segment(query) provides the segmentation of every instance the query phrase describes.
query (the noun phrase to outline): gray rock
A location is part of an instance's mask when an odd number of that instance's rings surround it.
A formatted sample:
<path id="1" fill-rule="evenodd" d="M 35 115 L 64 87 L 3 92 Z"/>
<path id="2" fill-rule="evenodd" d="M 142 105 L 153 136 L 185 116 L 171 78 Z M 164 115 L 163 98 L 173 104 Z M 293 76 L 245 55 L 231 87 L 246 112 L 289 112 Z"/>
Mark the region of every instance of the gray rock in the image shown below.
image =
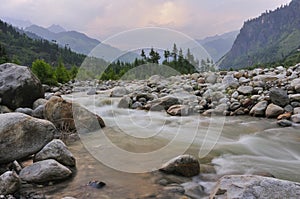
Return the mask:
<path id="1" fill-rule="evenodd" d="M 291 116 L 291 120 L 295 123 L 300 123 L 300 114 L 296 114 Z"/>
<path id="2" fill-rule="evenodd" d="M 296 101 L 300 102 L 300 94 L 293 94 L 295 95 L 290 95 L 290 100 L 292 101 Z"/>
<path id="3" fill-rule="evenodd" d="M 0 106 L 0 114 L 6 113 L 10 113 L 13 111 L 11 110 L 6 106 L 2 105 L 1 105 Z"/>
<path id="4" fill-rule="evenodd" d="M 247 95 L 248 95 L 252 94 L 253 90 L 253 87 L 251 86 L 240 86 L 237 90 L 240 94 Z"/>
<path id="5" fill-rule="evenodd" d="M 34 156 L 34 160 L 35 162 L 49 159 L 53 159 L 64 165 L 73 167 L 74 165 L 75 167 L 76 163 L 75 159 L 73 155 L 68 149 L 66 145 L 60 140 L 58 139 L 54 139 L 49 143 L 40 151 Z"/>
<path id="6" fill-rule="evenodd" d="M 230 106 L 230 110 L 233 111 L 237 110 L 239 107 L 240 109 L 241 103 L 239 102 L 233 102 Z"/>
<path id="7" fill-rule="evenodd" d="M 279 116 L 280 114 L 284 113 L 284 109 L 277 105 L 273 104 L 269 104 L 266 110 L 266 117 L 270 118 L 274 118 Z"/>
<path id="8" fill-rule="evenodd" d="M 34 111 L 30 108 L 18 108 L 14 111 L 16 112 L 21 113 L 31 116 L 32 116 L 33 112 Z"/>
<path id="9" fill-rule="evenodd" d="M 290 121 L 286 119 L 281 120 L 277 121 L 277 124 L 280 126 L 285 127 L 289 127 L 293 125 L 294 124 Z"/>
<path id="10" fill-rule="evenodd" d="M 217 79 L 217 75 L 213 74 L 215 73 L 210 73 L 206 78 L 205 82 L 207 83 L 214 84 L 216 83 Z"/>
<path id="11" fill-rule="evenodd" d="M 142 103 L 137 101 L 138 102 L 133 103 L 132 108 L 135 109 L 142 107 L 143 107 Z"/>
<path id="12" fill-rule="evenodd" d="M 20 188 L 21 182 L 19 177 L 16 173 L 11 171 L 8 171 L 6 172 L 0 176 L 0 194 L 6 195 L 10 194 L 14 194 Z"/>
<path id="13" fill-rule="evenodd" d="M 269 95 L 270 97 L 271 102 L 277 105 L 282 107 L 286 106 L 289 102 L 290 101 L 286 90 L 283 90 L 279 88 L 271 88 L 270 91 Z"/>
<path id="14" fill-rule="evenodd" d="M 47 100 L 42 98 L 38 99 L 33 103 L 33 110 L 40 106 L 41 105 L 45 105 L 47 102 Z"/>
<path id="15" fill-rule="evenodd" d="M 237 79 L 232 76 L 234 75 L 227 75 L 223 78 L 222 83 L 225 87 L 226 88 L 230 87 L 231 88 L 237 88 L 239 85 L 239 83 Z"/>
<path id="16" fill-rule="evenodd" d="M 128 96 L 123 96 L 119 102 L 118 104 L 118 108 L 130 108 L 132 105 L 132 99 Z"/>
<path id="17" fill-rule="evenodd" d="M 51 87 L 49 85 L 43 84 L 42 83 L 42 87 L 45 93 L 46 92 L 50 92 L 51 91 Z"/>
<path id="18" fill-rule="evenodd" d="M 129 94 L 129 91 L 124 87 L 114 87 L 111 92 L 110 96 L 113 97 L 123 97 L 125 95 Z"/>
<path id="19" fill-rule="evenodd" d="M 250 114 L 251 115 L 255 116 L 256 117 L 264 116 L 265 115 L 265 111 L 268 105 L 268 102 L 266 101 L 262 101 L 258 103 L 251 109 Z"/>
<path id="20" fill-rule="evenodd" d="M 170 107 L 167 111 L 167 113 L 173 116 L 188 116 L 189 114 L 189 107 L 185 105 L 174 105 Z"/>
<path id="21" fill-rule="evenodd" d="M 296 114 L 300 114 L 300 107 L 296 107 L 295 109 L 294 107 L 293 113 Z"/>
<path id="22" fill-rule="evenodd" d="M 179 156 L 174 158 L 169 161 L 163 165 L 160 169 L 160 171 L 170 174 L 181 175 L 181 176 L 190 177 L 194 176 L 199 174 L 200 170 L 200 165 L 198 160 L 194 157 L 190 155 L 181 155 Z"/>
<path id="23" fill-rule="evenodd" d="M 158 111 L 165 109 L 163 110 L 168 110 L 172 105 L 176 105 L 181 103 L 180 102 L 178 98 L 170 96 L 164 96 L 166 97 L 159 98 L 155 100 L 151 101 L 152 106 L 150 110 L 153 111 L 160 110 Z M 155 108 L 156 107 L 158 108 Z"/>
<path id="24" fill-rule="evenodd" d="M 35 153 L 42 149 L 44 146 L 52 140 L 56 132 L 56 128 L 51 122 L 44 120 L 37 119 L 21 113 L 7 113 L 5 114 L 0 114 L 0 163 L 6 163 L 26 157 Z"/>
<path id="25" fill-rule="evenodd" d="M 217 184 L 215 188 L 211 193 L 210 198 L 219 199 L 229 198 L 242 199 L 249 198 L 271 199 L 278 198 L 276 199 L 287 198 L 300 198 L 300 184 L 295 182 L 286 181 L 273 178 L 259 176 L 245 175 L 234 175 L 230 176 L 225 176 L 220 179 Z"/>
<path id="26" fill-rule="evenodd" d="M 41 119 L 44 119 L 45 105 L 41 105 L 39 106 L 35 109 L 33 110 L 32 115 L 33 117 Z"/>
<path id="27" fill-rule="evenodd" d="M 177 193 L 184 194 L 185 192 L 185 190 L 182 186 L 178 185 L 169 185 L 171 186 L 167 186 L 163 188 L 165 192 L 166 191 L 172 193 Z"/>
<path id="28" fill-rule="evenodd" d="M 13 110 L 20 107 L 32 107 L 32 105 L 35 100 L 44 96 L 44 91 L 43 93 L 42 85 L 37 77 L 32 73 L 28 67 L 16 65 L 16 64 L 7 63 L 0 65 L 0 98 L 2 98 L 2 104 Z"/>
<path id="29" fill-rule="evenodd" d="M 292 106 L 289 104 L 284 107 L 284 111 L 289 112 L 293 112 L 293 108 L 294 110 L 293 106 Z"/>
<path id="30" fill-rule="evenodd" d="M 105 127 L 105 124 L 101 117 L 93 113 L 76 103 L 73 103 L 56 96 L 54 96 L 46 103 L 45 108 L 44 117 L 48 120 L 54 123 L 57 128 L 64 130 L 72 131 L 76 130 L 80 133 L 86 132 L 90 132 L 98 130 L 101 128 Z"/>
<path id="31" fill-rule="evenodd" d="M 72 174 L 71 170 L 59 163 L 55 160 L 51 159 L 47 160 L 41 161 L 40 162 L 36 162 L 29 166 L 28 166 L 21 170 L 20 175 L 21 180 L 31 183 L 42 183 L 51 181 L 62 180 L 68 178 Z"/>
<path id="32" fill-rule="evenodd" d="M 300 78 L 298 78 L 291 81 L 291 87 L 298 93 L 300 93 Z"/>

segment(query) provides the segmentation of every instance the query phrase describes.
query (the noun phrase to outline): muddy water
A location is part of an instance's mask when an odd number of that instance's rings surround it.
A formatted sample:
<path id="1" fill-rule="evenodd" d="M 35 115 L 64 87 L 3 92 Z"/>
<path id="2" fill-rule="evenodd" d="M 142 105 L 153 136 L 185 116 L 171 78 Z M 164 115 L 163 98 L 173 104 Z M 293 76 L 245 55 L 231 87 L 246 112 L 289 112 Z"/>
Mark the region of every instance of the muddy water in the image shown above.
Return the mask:
<path id="1" fill-rule="evenodd" d="M 203 174 L 193 179 L 198 184 L 204 186 L 204 191 L 209 193 L 218 177 L 227 174 L 244 174 L 267 173 L 281 179 L 285 179 L 300 182 L 300 129 L 296 127 L 284 128 L 279 128 L 274 120 L 246 117 L 217 117 L 213 118 L 196 116 L 180 117 L 171 117 L 164 113 L 135 110 L 117 109 L 118 98 L 110 99 L 106 92 L 101 95 L 91 96 L 80 94 L 74 94 L 65 98 L 74 100 L 96 113 L 102 116 L 107 126 L 100 135 L 107 137 L 116 147 L 134 154 L 146 154 L 164 149 L 159 156 L 147 156 L 140 159 L 131 159 L 115 152 L 113 147 L 109 146 L 99 136 L 99 132 L 81 136 L 83 142 L 77 142 L 70 145 L 70 149 L 77 159 L 77 174 L 70 180 L 44 190 L 49 197 L 58 198 L 65 196 L 71 196 L 79 198 L 136 198 L 151 194 L 160 192 L 161 187 L 155 184 L 153 174 L 149 172 L 143 173 L 143 169 L 154 170 L 169 158 L 180 154 L 184 151 L 199 157 L 202 164 L 213 164 L 216 171 L 216 174 Z M 103 181 L 108 185 L 101 190 L 93 189 L 84 185 L 91 180 L 98 180 Z M 130 171 L 131 173 L 123 172 L 119 170 Z"/>

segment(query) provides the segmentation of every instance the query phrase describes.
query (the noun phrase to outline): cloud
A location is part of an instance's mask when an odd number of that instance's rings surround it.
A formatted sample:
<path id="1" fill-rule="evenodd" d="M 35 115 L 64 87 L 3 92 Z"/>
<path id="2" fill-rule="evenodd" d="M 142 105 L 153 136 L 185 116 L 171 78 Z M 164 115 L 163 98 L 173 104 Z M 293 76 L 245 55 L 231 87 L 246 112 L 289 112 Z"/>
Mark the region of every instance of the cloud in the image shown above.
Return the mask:
<path id="1" fill-rule="evenodd" d="M 76 30 L 84 32 L 91 36 L 103 39 L 119 32 L 135 28 L 154 26 L 164 27 L 177 30 L 196 38 L 212 35 L 241 28 L 245 20 L 258 16 L 266 10 L 274 9 L 279 6 L 290 2 L 290 0 L 187 0 L 116 0 L 112 1 L 106 0 L 91 0 L 87 1 L 77 0 L 2 0 L 0 10 L 1 15 L 19 19 L 27 19 L 38 25 L 49 26 L 52 24 L 59 24 L 68 29 Z"/>

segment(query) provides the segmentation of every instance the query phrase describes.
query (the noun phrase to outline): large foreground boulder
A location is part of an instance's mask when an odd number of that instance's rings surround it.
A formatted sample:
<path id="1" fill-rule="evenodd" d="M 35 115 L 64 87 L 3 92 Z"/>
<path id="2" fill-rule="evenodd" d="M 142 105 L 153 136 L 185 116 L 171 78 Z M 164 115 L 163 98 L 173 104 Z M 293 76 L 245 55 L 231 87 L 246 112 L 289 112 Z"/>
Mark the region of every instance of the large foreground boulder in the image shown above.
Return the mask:
<path id="1" fill-rule="evenodd" d="M 68 178 L 72 173 L 72 171 L 55 160 L 51 159 L 47 160 L 46 160 L 34 163 L 32 165 L 28 166 L 21 170 L 20 174 L 20 178 L 24 181 L 32 183 L 42 183 L 52 181 L 62 180 Z"/>
<path id="2" fill-rule="evenodd" d="M 19 188 L 21 183 L 19 176 L 14 172 L 10 171 L 8 171 L 6 172 L 0 176 L 0 194 L 6 195 L 15 193 Z"/>
<path id="3" fill-rule="evenodd" d="M 230 176 L 225 176 L 220 179 L 217 184 L 215 188 L 211 194 L 210 198 L 216 199 L 233 198 L 238 199 L 251 198 L 270 199 L 295 198 L 300 198 L 300 183 L 293 182 L 266 177 L 259 176 L 245 175 L 232 175 Z"/>
<path id="4" fill-rule="evenodd" d="M 73 167 L 76 163 L 75 159 L 73 155 L 68 149 L 66 145 L 60 140 L 58 139 L 54 139 L 49 143 L 40 151 L 35 155 L 34 160 L 35 161 L 40 161 L 50 159 L 54 159 L 60 163 L 64 165 Z"/>
<path id="5" fill-rule="evenodd" d="M 7 113 L 5 114 L 0 114 L 0 164 L 6 163 L 29 156 L 39 151 L 48 143 L 53 139 L 56 129 L 54 125 L 50 121 L 38 119 L 21 113 Z"/>
<path id="6" fill-rule="evenodd" d="M 42 85 L 37 77 L 32 73 L 28 67 L 16 65 L 16 64 L 7 63 L 0 65 L 0 98 L 3 98 L 1 103 L 11 109 L 15 109 L 21 107 L 30 107 L 31 109 L 33 103 L 36 99 L 44 97 L 44 93 L 42 87 Z"/>
<path id="7" fill-rule="evenodd" d="M 199 174 L 200 170 L 200 165 L 198 160 L 194 157 L 190 155 L 181 155 L 179 156 L 174 158 L 169 161 L 162 166 L 163 167 L 159 170 L 168 174 L 173 174 L 187 177 L 191 177 Z"/>
<path id="8" fill-rule="evenodd" d="M 101 117 L 93 113 L 76 103 L 72 103 L 60 97 L 54 96 L 45 104 L 44 118 L 54 123 L 57 128 L 68 131 L 72 131 L 76 130 L 79 132 L 90 132 L 95 131 L 101 128 L 105 127 L 105 124 Z"/>
<path id="9" fill-rule="evenodd" d="M 288 91 L 278 88 L 273 88 L 271 89 L 270 90 L 270 94 L 269 92 L 271 102 L 279 106 L 283 107 L 288 104 L 290 100 L 289 99 L 287 92 Z"/>

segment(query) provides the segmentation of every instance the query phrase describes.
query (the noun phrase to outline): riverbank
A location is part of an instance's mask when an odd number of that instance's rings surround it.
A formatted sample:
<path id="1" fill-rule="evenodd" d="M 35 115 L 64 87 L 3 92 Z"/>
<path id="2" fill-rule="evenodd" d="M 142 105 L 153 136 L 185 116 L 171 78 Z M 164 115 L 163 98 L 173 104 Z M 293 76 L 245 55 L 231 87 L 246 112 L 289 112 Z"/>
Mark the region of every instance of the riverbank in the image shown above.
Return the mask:
<path id="1" fill-rule="evenodd" d="M 55 87 L 40 84 L 38 80 L 28 72 L 28 76 L 23 75 L 26 68 L 9 65 L 1 66 L 2 83 L 1 92 L 1 120 L 0 124 L 1 148 L 6 149 L 1 151 L 1 178 L 5 183 L 0 184 L 1 188 L 13 184 L 9 191 L 5 188 L 3 194 L 14 194 L 16 198 L 21 197 L 60 198 L 67 196 L 96 198 L 100 193 L 104 197 L 113 198 L 124 196 L 131 198 L 199 198 L 208 197 L 219 179 L 224 175 L 241 174 L 261 175 L 299 182 L 298 170 L 299 166 L 299 113 L 300 101 L 299 97 L 300 64 L 289 68 L 278 67 L 273 69 L 256 69 L 252 71 L 221 72 L 186 75 L 164 78 L 157 75 L 146 80 L 95 81 L 78 81 Z M 188 178 L 156 172 L 151 172 L 144 174 L 126 174 L 107 167 L 89 155 L 79 142 L 78 134 L 90 133 L 85 138 L 81 137 L 81 142 L 90 141 L 87 149 L 97 150 L 100 145 L 108 159 L 132 170 L 130 162 L 123 165 L 122 158 L 115 155 L 107 144 L 98 145 L 97 134 L 92 134 L 99 129 L 122 148 L 135 153 L 145 153 L 157 150 L 173 139 L 176 131 L 179 139 L 173 147 L 169 148 L 164 159 L 154 158 L 140 164 L 146 165 L 156 161 L 156 169 L 172 158 L 183 153 L 195 156 L 195 161 L 200 162 L 200 167 L 193 178 Z M 31 166 L 44 164 L 48 175 L 42 176 L 31 176 L 37 171 Z M 50 166 L 54 163 L 60 169 L 58 174 L 53 174 Z M 64 153 L 53 156 L 57 145 L 64 149 Z M 106 186 L 94 189 L 95 181 L 102 181 Z M 207 154 L 199 152 L 203 144 L 209 149 Z M 244 180 L 255 182 L 265 179 L 248 177 Z M 218 124 L 220 128 L 209 130 L 210 124 Z M 69 149 L 62 143 L 54 138 L 63 139 L 69 145 Z M 27 77 L 27 81 L 19 80 L 21 75 Z M 225 193 L 216 191 L 213 195 L 224 195 Z M 38 91 L 27 97 L 30 90 Z M 140 138 L 149 138 L 150 135 L 151 139 L 142 142 Z M 19 83 L 29 81 L 33 83 L 23 85 Z M 276 184 L 285 183 L 268 179 Z M 43 158 L 37 158 L 42 150 Z M 74 162 L 70 165 L 70 160 L 76 160 L 76 168 Z M 297 192 L 297 183 L 293 191 Z M 156 131 L 163 133 L 157 136 Z M 281 194 L 288 193 L 284 189 Z M 72 100 L 78 104 L 68 101 Z"/>

